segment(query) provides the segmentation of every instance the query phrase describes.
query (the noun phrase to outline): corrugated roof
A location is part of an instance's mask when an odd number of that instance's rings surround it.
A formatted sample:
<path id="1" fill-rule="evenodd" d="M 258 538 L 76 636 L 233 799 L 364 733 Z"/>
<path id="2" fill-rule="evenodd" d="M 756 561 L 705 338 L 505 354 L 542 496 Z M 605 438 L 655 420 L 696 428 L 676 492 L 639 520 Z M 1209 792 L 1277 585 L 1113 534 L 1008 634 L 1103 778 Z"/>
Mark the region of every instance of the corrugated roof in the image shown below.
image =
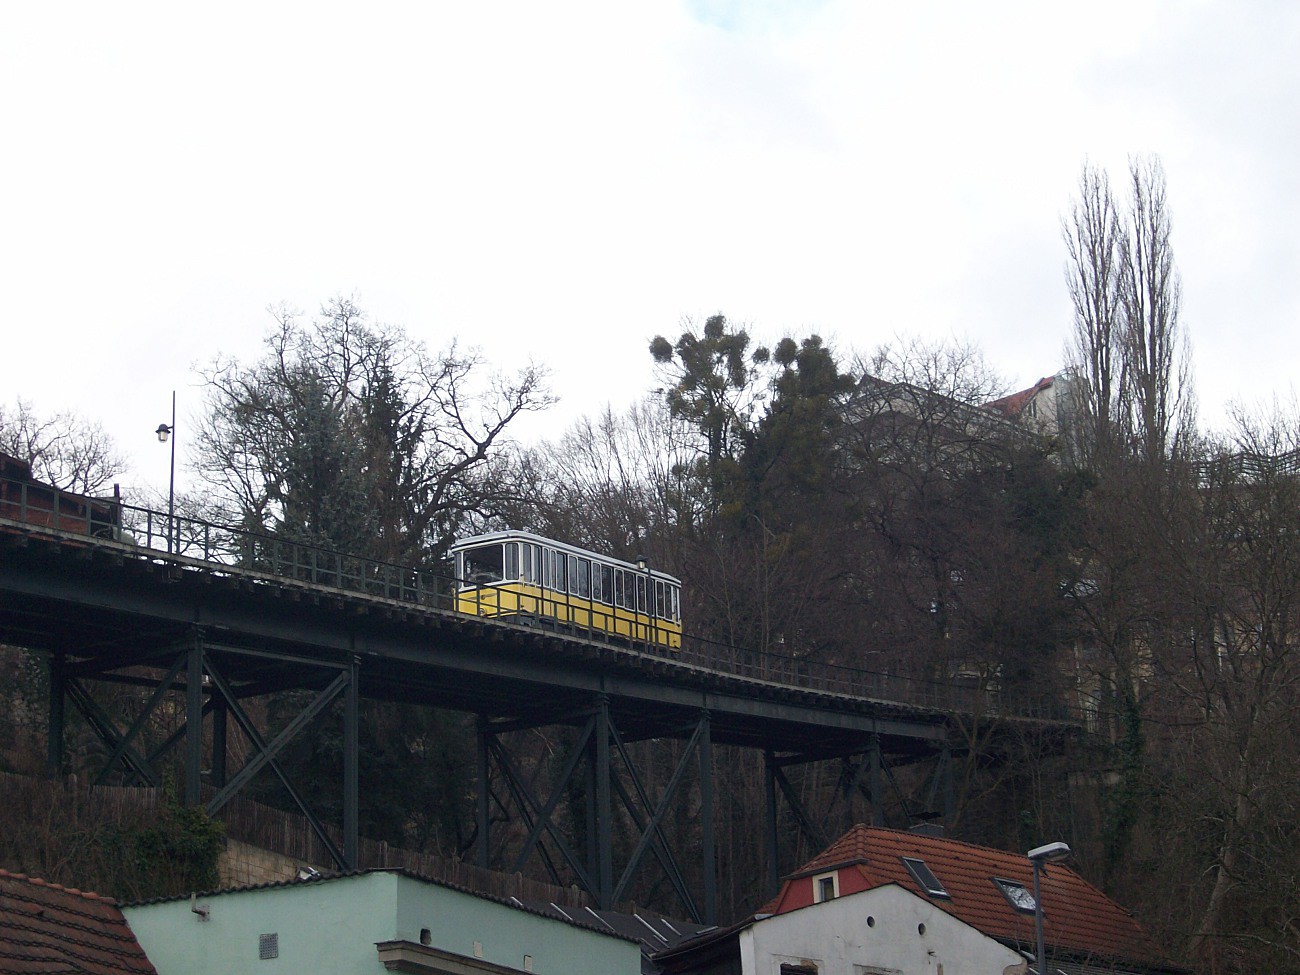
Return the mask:
<path id="1" fill-rule="evenodd" d="M 513 908 L 523 912 L 561 921 L 572 926 L 632 941 L 640 939 L 611 929 L 605 922 L 589 917 L 584 909 L 573 908 L 565 912 L 522 901 L 514 897 L 503 897 L 478 891 L 466 886 L 442 879 L 425 875 L 405 867 L 372 867 L 340 871 L 316 872 L 309 876 L 221 888 L 197 892 L 197 897 L 211 897 L 244 892 L 269 890 L 330 882 L 377 873 L 395 874 L 414 880 Z M 158 897 L 129 903 L 127 907 L 142 906 L 179 900 L 188 900 L 191 894 Z"/>
<path id="2" fill-rule="evenodd" d="M 57 975 L 61 973 L 85 973 L 89 975 L 146 975 L 155 971 L 113 899 L 0 869 L 0 971 L 8 975 Z"/>
<path id="3" fill-rule="evenodd" d="M 780 914 L 787 890 L 794 881 L 834 869 L 859 871 L 869 889 L 892 882 L 923 897 L 928 896 L 902 862 L 903 856 L 923 860 L 949 893 L 949 898 L 929 898 L 935 905 L 987 935 L 1015 945 L 1032 946 L 1035 940 L 1034 915 L 1015 909 L 994 882 L 995 878 L 1014 882 L 1033 892 L 1033 869 L 1025 855 L 978 846 L 943 837 L 858 825 L 789 877 L 779 898 L 765 909 Z M 1045 941 L 1053 950 L 1079 957 L 1097 957 L 1175 971 L 1179 970 L 1131 915 L 1063 863 L 1050 864 L 1041 878 Z"/>
<path id="4" fill-rule="evenodd" d="M 590 919 L 627 938 L 640 942 L 642 954 L 641 975 L 656 975 L 660 970 L 652 959 L 656 953 L 666 951 L 694 938 L 702 932 L 716 928 L 681 920 L 672 920 L 656 915 L 641 913 L 630 914 L 590 908 L 562 908 L 554 904 L 530 903 L 526 905 L 539 912 L 568 919 Z"/>

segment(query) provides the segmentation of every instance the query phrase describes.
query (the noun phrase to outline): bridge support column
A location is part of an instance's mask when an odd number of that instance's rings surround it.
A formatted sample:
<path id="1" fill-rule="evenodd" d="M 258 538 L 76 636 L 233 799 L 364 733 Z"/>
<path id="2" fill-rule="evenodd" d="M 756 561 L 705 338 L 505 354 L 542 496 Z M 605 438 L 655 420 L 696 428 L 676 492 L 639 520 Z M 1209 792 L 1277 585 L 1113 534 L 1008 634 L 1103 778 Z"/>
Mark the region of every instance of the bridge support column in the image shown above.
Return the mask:
<path id="1" fill-rule="evenodd" d="M 228 710 L 223 699 L 217 696 L 210 700 L 212 719 L 211 763 L 211 773 L 210 780 L 213 787 L 219 790 L 225 786 L 227 773 L 228 725 Z"/>
<path id="2" fill-rule="evenodd" d="M 951 748 L 945 744 L 942 754 L 941 763 L 942 779 L 944 794 L 944 830 L 952 829 L 954 823 L 956 812 L 955 794 L 953 776 L 953 760 Z"/>
<path id="3" fill-rule="evenodd" d="M 768 877 L 768 895 L 774 895 L 779 891 L 780 881 L 777 810 L 777 767 L 772 750 L 764 750 L 765 794 L 765 819 Z"/>
<path id="4" fill-rule="evenodd" d="M 490 781 L 488 736 L 490 732 L 486 715 L 478 714 L 476 728 L 477 753 L 476 758 L 478 785 L 476 806 L 478 850 L 477 861 L 480 868 L 486 870 L 490 868 Z"/>
<path id="5" fill-rule="evenodd" d="M 187 650 L 185 752 L 185 778 L 184 801 L 187 806 L 198 806 L 201 801 L 201 770 L 203 755 L 203 694 L 204 656 L 202 635 L 195 633 L 192 646 Z"/>
<path id="6" fill-rule="evenodd" d="M 350 660 L 344 705 L 343 806 L 344 858 L 349 869 L 355 869 L 359 862 L 359 725 L 360 659 L 354 655 Z"/>
<path id="7" fill-rule="evenodd" d="M 713 768 L 711 744 L 711 722 L 709 712 L 701 713 L 699 748 L 700 804 L 704 892 L 705 896 L 705 924 L 715 924 L 717 919 L 717 887 L 714 832 L 713 795 Z"/>
<path id="8" fill-rule="evenodd" d="M 52 654 L 48 662 L 49 695 L 47 721 L 47 749 L 46 772 L 47 777 L 54 779 L 61 777 L 64 765 L 64 733 L 66 688 L 63 653 Z"/>
<path id="9" fill-rule="evenodd" d="M 596 811 L 598 839 L 597 901 L 603 909 L 614 910 L 611 816 L 612 812 L 610 770 L 610 729 L 608 699 L 602 694 L 597 703 L 595 734 L 596 779 Z"/>
<path id="10" fill-rule="evenodd" d="M 871 737 L 871 744 L 869 754 L 869 784 L 871 804 L 871 820 L 873 826 L 879 827 L 884 825 L 882 769 L 882 758 L 880 737 L 878 733 L 873 733 Z"/>

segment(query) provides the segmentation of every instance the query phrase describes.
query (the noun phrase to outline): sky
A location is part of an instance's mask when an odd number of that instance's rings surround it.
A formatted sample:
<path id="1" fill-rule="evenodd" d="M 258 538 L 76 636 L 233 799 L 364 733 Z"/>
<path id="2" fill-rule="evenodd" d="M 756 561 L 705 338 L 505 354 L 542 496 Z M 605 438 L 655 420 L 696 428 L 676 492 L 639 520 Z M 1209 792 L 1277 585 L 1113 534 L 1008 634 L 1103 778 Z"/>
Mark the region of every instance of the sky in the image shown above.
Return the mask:
<path id="1" fill-rule="evenodd" d="M 1157 154 L 1165 170 L 1196 385 L 1206 426 L 1223 426 L 1228 403 L 1289 399 L 1300 346 L 1300 5 L 1287 0 L 1068 2 L 812 0 L 557 0 L 538 2 L 67 2 L 0 6 L 0 280 L 7 309 L 0 352 L 0 404 L 22 397 L 44 414 L 68 409 L 103 425 L 129 463 L 128 483 L 166 487 L 169 457 L 153 436 L 177 392 L 177 484 L 186 484 L 186 431 L 203 405 L 201 368 L 218 355 L 254 362 L 278 305 L 310 315 L 333 296 L 350 295 L 377 321 L 398 325 L 436 351 L 455 339 L 506 373 L 531 363 L 548 367 L 560 405 L 519 430 L 528 439 L 557 437 L 577 418 L 625 408 L 657 385 L 647 344 L 720 312 L 764 341 L 818 333 L 846 357 L 903 336 L 975 344 L 1013 390 L 1059 370 L 1071 325 L 1061 225 L 1086 160 L 1121 182 L 1131 155 Z"/>

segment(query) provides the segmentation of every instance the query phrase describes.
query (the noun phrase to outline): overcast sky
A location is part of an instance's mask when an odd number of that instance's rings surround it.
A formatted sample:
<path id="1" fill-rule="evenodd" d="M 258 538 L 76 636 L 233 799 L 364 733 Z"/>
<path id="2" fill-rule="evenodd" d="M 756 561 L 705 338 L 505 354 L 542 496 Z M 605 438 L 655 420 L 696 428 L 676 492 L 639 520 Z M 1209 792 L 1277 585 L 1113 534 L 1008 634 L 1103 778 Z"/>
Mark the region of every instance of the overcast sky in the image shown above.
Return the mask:
<path id="1" fill-rule="evenodd" d="M 1058 370 L 1071 321 L 1059 224 L 1087 158 L 1120 179 L 1130 153 L 1158 153 L 1165 167 L 1202 414 L 1217 424 L 1228 401 L 1290 396 L 1299 343 L 1300 3 L 1277 2 L 949 2 L 634 0 L 472 3 L 5 3 L 0 11 L 0 275 L 6 312 L 0 356 L 0 403 L 22 396 L 44 413 L 70 408 L 102 422 L 132 463 L 129 481 L 166 486 L 166 456 L 152 436 L 178 390 L 181 460 L 188 412 L 201 401 L 194 367 L 222 352 L 251 362 L 271 321 L 266 308 L 283 302 L 309 313 L 331 296 L 351 293 L 376 319 L 401 325 L 436 350 L 456 336 L 500 368 L 547 364 L 563 404 L 533 435 L 559 434 L 575 417 L 626 405 L 655 385 L 647 341 L 720 311 L 764 339 L 817 332 L 847 354 L 903 334 L 974 342 L 1014 389 Z"/>

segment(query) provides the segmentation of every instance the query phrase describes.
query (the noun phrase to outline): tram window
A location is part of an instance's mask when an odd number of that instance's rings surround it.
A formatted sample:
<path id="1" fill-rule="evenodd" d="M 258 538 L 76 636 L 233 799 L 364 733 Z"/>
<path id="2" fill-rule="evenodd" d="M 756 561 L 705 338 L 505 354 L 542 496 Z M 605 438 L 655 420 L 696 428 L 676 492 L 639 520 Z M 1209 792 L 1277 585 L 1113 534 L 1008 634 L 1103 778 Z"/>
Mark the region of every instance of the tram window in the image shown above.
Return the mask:
<path id="1" fill-rule="evenodd" d="M 612 605 L 614 602 L 614 571 L 613 567 L 605 565 L 598 566 L 599 572 L 601 591 L 601 599 L 604 603 Z"/>
<path id="2" fill-rule="evenodd" d="M 676 622 L 681 620 L 680 593 L 680 589 L 675 586 L 672 589 L 672 619 Z"/>
<path id="3" fill-rule="evenodd" d="M 630 601 L 628 596 L 627 579 L 628 575 L 624 570 L 618 569 L 614 569 L 614 605 L 625 608 L 630 608 Z"/>
<path id="4" fill-rule="evenodd" d="M 598 563 L 591 563 L 591 597 L 593 601 L 605 601 L 605 597 L 603 585 L 603 567 Z"/>
<path id="5" fill-rule="evenodd" d="M 543 568 L 542 567 L 543 563 L 542 546 L 535 544 L 528 544 L 527 547 L 530 552 L 530 561 L 532 568 L 531 582 L 540 585 L 542 581 Z"/>
<path id="6" fill-rule="evenodd" d="M 479 547 L 464 551 L 464 580 L 469 583 L 478 585 L 498 582 L 502 581 L 504 568 L 503 559 L 503 546 L 498 544 Z"/>
<path id="7" fill-rule="evenodd" d="M 575 556 L 568 556 L 568 584 L 569 592 L 583 598 L 588 598 L 590 594 L 589 582 L 590 578 L 590 564 L 588 560 L 579 558 Z"/>
<path id="8" fill-rule="evenodd" d="M 504 578 L 511 580 L 517 580 L 520 576 L 519 553 L 519 544 L 515 542 L 509 542 L 505 544 L 505 561 Z"/>
<path id="9" fill-rule="evenodd" d="M 638 574 L 636 577 L 636 608 L 638 612 L 645 612 L 647 605 L 646 578 L 642 575 Z"/>
<path id="10" fill-rule="evenodd" d="M 561 591 L 565 591 L 566 563 L 565 557 L 554 549 L 543 548 L 545 588 Z"/>
<path id="11" fill-rule="evenodd" d="M 662 619 L 669 617 L 668 609 L 667 586 L 661 581 L 656 580 L 654 585 L 655 593 L 655 616 Z"/>

